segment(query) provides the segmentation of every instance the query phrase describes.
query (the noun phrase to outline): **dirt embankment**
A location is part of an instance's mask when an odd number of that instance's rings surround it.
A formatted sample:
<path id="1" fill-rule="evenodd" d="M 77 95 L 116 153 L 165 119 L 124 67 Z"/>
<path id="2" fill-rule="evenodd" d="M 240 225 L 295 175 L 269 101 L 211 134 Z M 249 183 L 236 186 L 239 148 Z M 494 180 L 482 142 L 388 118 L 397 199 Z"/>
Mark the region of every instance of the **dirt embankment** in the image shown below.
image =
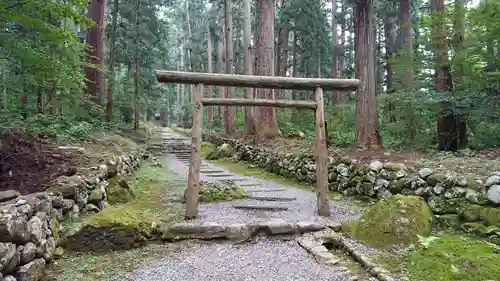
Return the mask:
<path id="1" fill-rule="evenodd" d="M 45 190 L 49 182 L 62 175 L 70 176 L 76 173 L 78 168 L 88 166 L 101 161 L 107 154 L 116 154 L 136 148 L 138 143 L 143 143 L 147 138 L 145 132 L 132 132 L 128 130 L 123 130 L 118 133 L 102 132 L 97 133 L 88 140 L 61 144 L 57 144 L 52 140 L 43 137 L 26 135 L 18 131 L 6 131 L 0 133 L 0 191 L 15 190 L 23 194 L 33 193 Z"/>

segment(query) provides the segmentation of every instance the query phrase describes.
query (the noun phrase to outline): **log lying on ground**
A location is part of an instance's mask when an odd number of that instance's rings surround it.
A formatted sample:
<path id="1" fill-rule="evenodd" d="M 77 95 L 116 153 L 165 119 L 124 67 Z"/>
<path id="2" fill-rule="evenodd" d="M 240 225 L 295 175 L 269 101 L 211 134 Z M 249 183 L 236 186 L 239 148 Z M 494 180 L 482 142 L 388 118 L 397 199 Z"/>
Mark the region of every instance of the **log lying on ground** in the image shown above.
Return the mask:
<path id="1" fill-rule="evenodd" d="M 289 77 L 267 76 L 241 75 L 206 73 L 187 72 L 167 71 L 157 70 L 156 74 L 158 82 L 165 83 L 196 84 L 202 83 L 204 85 L 219 86 L 248 87 L 253 88 L 283 89 L 308 90 L 314 90 L 319 87 L 324 90 L 353 91 L 359 87 L 360 83 L 359 79 L 339 79 L 317 78 L 303 78 Z"/>

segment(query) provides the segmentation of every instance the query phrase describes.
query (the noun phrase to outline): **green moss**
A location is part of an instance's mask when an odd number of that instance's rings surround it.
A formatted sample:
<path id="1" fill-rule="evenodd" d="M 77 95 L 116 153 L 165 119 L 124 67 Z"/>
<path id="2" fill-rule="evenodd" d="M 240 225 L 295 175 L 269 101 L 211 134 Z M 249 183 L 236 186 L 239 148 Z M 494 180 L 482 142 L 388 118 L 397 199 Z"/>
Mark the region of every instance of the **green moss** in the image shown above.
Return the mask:
<path id="1" fill-rule="evenodd" d="M 480 212 L 480 219 L 486 223 L 487 225 L 494 226 L 500 226 L 500 208 L 484 207 Z"/>
<path id="2" fill-rule="evenodd" d="M 121 178 L 119 180 L 116 176 L 115 178 L 108 180 L 109 184 L 107 190 L 107 199 L 110 204 L 126 203 L 134 199 L 135 196 L 133 191 L 130 187 L 125 179 Z"/>
<path id="3" fill-rule="evenodd" d="M 206 159 L 211 160 L 217 160 L 221 159 L 228 158 L 232 157 L 234 155 L 234 151 L 233 147 L 226 143 L 225 143 L 220 146 L 214 149 L 206 155 Z"/>
<path id="4" fill-rule="evenodd" d="M 219 181 L 215 182 L 200 182 L 199 198 L 199 202 L 206 203 L 221 201 L 227 201 L 244 198 L 250 195 L 244 189 L 238 186 L 232 181 Z M 187 190 L 185 190 L 184 195 L 182 199 L 184 203 L 187 195 Z"/>
<path id="5" fill-rule="evenodd" d="M 50 221 L 51 223 L 50 227 L 52 232 L 52 235 L 54 238 L 57 245 L 59 243 L 61 238 L 60 231 L 60 225 L 58 219 L 54 216 L 53 215 Z"/>
<path id="6" fill-rule="evenodd" d="M 216 146 L 213 144 L 209 142 L 202 142 L 201 145 L 201 156 L 203 157 L 207 157 L 212 151 L 216 149 Z"/>
<path id="7" fill-rule="evenodd" d="M 249 176 L 271 181 L 279 182 L 285 185 L 293 187 L 310 191 L 315 189 L 310 185 L 304 184 L 269 172 L 263 169 L 247 164 L 244 162 L 235 162 L 228 160 L 217 160 L 212 162 L 218 165 L 229 169 L 235 173 L 245 176 Z"/>
<path id="8" fill-rule="evenodd" d="M 452 281 L 458 280 L 463 281 L 490 280 L 496 280 L 500 275 L 500 266 L 498 266 L 498 262 L 500 247 L 481 240 L 454 235 L 449 235 L 440 237 L 431 243 L 427 249 L 421 247 L 417 250 L 408 254 L 406 258 L 402 257 L 395 257 L 391 264 L 403 263 L 407 260 L 406 268 L 409 274 L 410 280 L 429 280 Z"/>
<path id="9" fill-rule="evenodd" d="M 168 223 L 181 218 L 179 208 L 173 208 L 165 198 L 166 189 L 176 184 L 176 176 L 167 169 L 156 167 L 150 164 L 145 164 L 134 176 L 129 178 L 130 186 L 136 196 L 133 200 L 122 204 L 112 205 L 98 213 L 87 216 L 66 238 L 63 245 L 66 249 L 79 251 L 86 250 L 98 252 L 103 251 L 121 249 L 128 249 L 141 246 L 154 236 L 156 227 L 161 224 Z"/>
<path id="10" fill-rule="evenodd" d="M 428 206 L 422 198 L 417 196 L 409 196 L 398 195 L 385 198 L 368 207 L 358 222 L 353 232 L 354 236 L 367 243 L 382 248 L 398 244 L 405 244 L 414 242 L 418 239 L 417 235 L 426 236 L 430 234 L 431 230 L 431 226 L 432 214 Z"/>
<path id="11" fill-rule="evenodd" d="M 474 222 L 480 220 L 480 214 L 483 207 L 479 205 L 474 204 L 467 207 L 462 214 L 462 218 L 463 217 L 465 221 L 470 222 Z"/>

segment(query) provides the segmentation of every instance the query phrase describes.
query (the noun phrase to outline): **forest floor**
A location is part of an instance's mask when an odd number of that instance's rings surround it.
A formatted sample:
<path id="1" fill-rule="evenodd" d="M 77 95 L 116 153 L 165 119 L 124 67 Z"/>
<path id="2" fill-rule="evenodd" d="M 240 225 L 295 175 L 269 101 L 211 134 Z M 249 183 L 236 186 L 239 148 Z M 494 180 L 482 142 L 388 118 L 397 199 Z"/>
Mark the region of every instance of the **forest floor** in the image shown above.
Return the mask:
<path id="1" fill-rule="evenodd" d="M 133 150 L 146 141 L 148 133 L 144 132 L 135 132 L 129 129 L 123 129 L 115 131 L 109 131 L 103 130 L 92 134 L 84 140 L 72 140 L 58 141 L 33 135 L 24 134 L 18 131 L 3 131 L 0 135 L 0 191 L 9 190 L 16 190 L 22 194 L 43 191 L 51 181 L 62 175 L 70 176 L 74 174 L 78 168 L 82 169 L 97 164 L 108 155 L 118 155 Z"/>
<path id="2" fill-rule="evenodd" d="M 405 164 L 408 168 L 417 170 L 423 168 L 430 168 L 436 171 L 444 171 L 442 170 L 454 171 L 462 175 L 481 176 L 490 176 L 492 172 L 496 172 L 500 171 L 500 148 L 494 148 L 475 151 L 467 149 L 456 153 L 446 152 L 439 152 L 435 150 L 423 151 L 410 151 L 383 149 L 377 150 L 362 150 L 351 148 L 340 148 L 332 147 L 328 149 L 330 155 L 336 157 L 348 157 L 352 159 L 356 159 L 361 162 L 370 162 L 376 160 L 383 162 L 392 162 Z M 314 140 L 295 138 L 277 138 L 264 141 L 259 143 L 255 143 L 252 138 L 247 138 L 241 135 L 231 137 L 234 138 L 241 138 L 246 142 L 254 146 L 263 147 L 284 153 L 313 153 L 314 147 Z M 218 135 L 222 137 L 229 137 L 220 133 Z"/>

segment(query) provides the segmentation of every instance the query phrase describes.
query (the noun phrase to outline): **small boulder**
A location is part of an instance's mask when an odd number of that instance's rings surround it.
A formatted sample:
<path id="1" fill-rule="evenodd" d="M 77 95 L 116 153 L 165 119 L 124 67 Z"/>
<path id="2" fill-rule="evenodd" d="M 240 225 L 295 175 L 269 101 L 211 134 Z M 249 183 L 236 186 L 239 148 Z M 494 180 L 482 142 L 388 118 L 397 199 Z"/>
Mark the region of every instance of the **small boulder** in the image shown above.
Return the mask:
<path id="1" fill-rule="evenodd" d="M 123 203 L 127 202 L 131 200 L 135 197 L 132 189 L 124 178 L 120 178 L 116 180 L 112 178 L 109 182 L 109 184 L 107 190 L 107 199 L 110 204 L 114 204 Z"/>
<path id="2" fill-rule="evenodd" d="M 400 244 L 405 244 L 414 242 L 418 239 L 417 235 L 426 236 L 431 233 L 432 214 L 429 207 L 422 197 L 412 196 L 395 195 L 380 200 L 366 210 L 354 228 L 353 231 L 354 236 L 367 243 L 379 247 L 385 247 Z"/>
<path id="3" fill-rule="evenodd" d="M 7 242 L 12 242 L 22 244 L 28 242 L 30 238 L 30 234 L 28 230 L 28 222 L 24 215 L 12 216 L 5 214 L 0 214 L 0 237 L 2 237 L 2 241 Z"/>
<path id="4" fill-rule="evenodd" d="M 234 154 L 234 150 L 232 146 L 226 143 L 224 143 L 208 154 L 206 158 L 209 160 L 217 160 L 225 158 L 229 158 L 233 156 Z"/>
<path id="5" fill-rule="evenodd" d="M 36 281 L 40 280 L 44 277 L 45 273 L 45 260 L 43 259 L 36 259 L 29 263 L 20 267 L 19 268 L 15 274 L 17 281 Z"/>
<path id="6" fill-rule="evenodd" d="M 490 202 L 496 205 L 500 205 L 500 185 L 495 185 L 497 184 L 493 185 L 492 185 L 488 188 L 487 197 Z"/>
<path id="7" fill-rule="evenodd" d="M 16 245 L 12 243 L 0 243 L 0 272 L 5 272 L 7 267 L 12 263 L 11 261 L 15 258 L 16 252 Z"/>
<path id="8" fill-rule="evenodd" d="M 24 247 L 21 253 L 21 264 L 23 265 L 28 263 L 35 259 L 36 253 L 36 248 L 37 248 L 35 244 L 31 242 L 28 242 Z"/>
<path id="9" fill-rule="evenodd" d="M 199 195 L 199 202 L 203 202 L 205 203 L 219 201 L 227 201 L 236 199 L 240 199 L 248 196 L 248 193 L 242 188 L 238 186 L 232 181 L 228 181 L 206 182 L 200 182 Z M 185 202 L 187 195 L 187 190 L 186 188 L 182 202 Z"/>
<path id="10" fill-rule="evenodd" d="M 3 191 L 0 191 L 0 202 L 3 202 L 11 200 L 16 198 L 20 196 L 20 194 L 18 191 L 12 190 L 7 190 Z"/>

